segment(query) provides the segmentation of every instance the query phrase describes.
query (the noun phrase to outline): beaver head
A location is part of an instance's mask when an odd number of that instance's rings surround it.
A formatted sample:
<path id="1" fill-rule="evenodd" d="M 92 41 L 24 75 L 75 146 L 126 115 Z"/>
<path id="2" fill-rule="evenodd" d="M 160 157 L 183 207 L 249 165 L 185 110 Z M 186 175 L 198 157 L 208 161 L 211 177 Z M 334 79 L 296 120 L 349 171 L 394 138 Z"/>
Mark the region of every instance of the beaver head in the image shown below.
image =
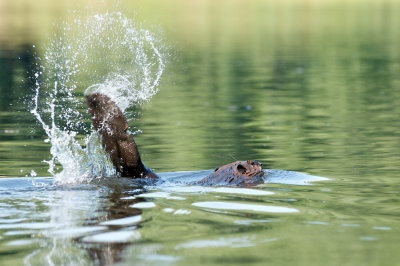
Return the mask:
<path id="1" fill-rule="evenodd" d="M 262 165 L 260 162 L 253 160 L 249 160 L 245 161 L 238 161 L 216 168 L 214 172 L 208 176 L 199 181 L 199 184 L 206 185 L 218 185 L 231 186 L 235 185 L 244 186 L 249 186 L 264 183 L 263 177 L 267 174 L 263 170 Z"/>

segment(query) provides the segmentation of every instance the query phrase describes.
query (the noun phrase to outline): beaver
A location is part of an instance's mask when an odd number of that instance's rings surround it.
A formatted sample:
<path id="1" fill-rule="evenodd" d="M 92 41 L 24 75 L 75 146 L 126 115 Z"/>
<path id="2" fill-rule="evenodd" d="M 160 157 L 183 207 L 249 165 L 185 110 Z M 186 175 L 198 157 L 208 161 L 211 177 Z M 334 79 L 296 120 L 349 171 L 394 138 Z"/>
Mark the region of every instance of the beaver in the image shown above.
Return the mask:
<path id="1" fill-rule="evenodd" d="M 85 96 L 92 123 L 95 130 L 101 135 L 102 145 L 105 150 L 109 155 L 118 175 L 122 177 L 141 178 L 158 178 L 157 175 L 143 164 L 136 144 L 132 136 L 127 131 L 129 127 L 126 119 L 122 112 L 114 102 L 106 95 L 98 93 L 96 93 Z"/>
<path id="2" fill-rule="evenodd" d="M 129 127 L 126 119 L 122 112 L 114 102 L 107 96 L 101 93 L 94 93 L 85 95 L 90 116 L 94 129 L 100 134 L 102 141 L 102 145 L 105 150 L 110 156 L 111 160 L 115 167 L 118 176 L 132 178 L 151 178 L 155 179 L 159 178 L 154 172 L 143 164 L 136 144 L 133 138 L 127 131 Z M 262 168 L 262 164 L 253 160 L 238 161 L 219 167 L 211 174 L 196 183 L 200 185 L 237 186 L 249 186 L 263 183 L 263 178 L 266 174 Z"/>
<path id="3" fill-rule="evenodd" d="M 262 165 L 260 162 L 253 160 L 248 160 L 246 161 L 238 161 L 216 168 L 213 173 L 199 181 L 197 183 L 201 185 L 219 185 L 230 186 L 234 185 L 243 186 L 249 186 L 264 183 L 263 177 L 267 174 L 263 170 Z"/>

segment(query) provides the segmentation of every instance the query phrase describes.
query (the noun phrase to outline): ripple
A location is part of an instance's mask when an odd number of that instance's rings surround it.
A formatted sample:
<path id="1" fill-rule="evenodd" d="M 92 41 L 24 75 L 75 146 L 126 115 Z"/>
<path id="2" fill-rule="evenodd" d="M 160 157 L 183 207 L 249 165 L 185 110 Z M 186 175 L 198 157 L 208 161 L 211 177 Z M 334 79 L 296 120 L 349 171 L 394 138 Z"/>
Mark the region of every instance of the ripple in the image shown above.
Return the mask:
<path id="1" fill-rule="evenodd" d="M 16 228 L 33 229 L 44 229 L 51 228 L 56 226 L 56 224 L 48 223 L 18 223 L 16 224 L 0 224 L 0 229 L 12 229 Z"/>
<path id="2" fill-rule="evenodd" d="M 142 216 L 140 215 L 135 215 L 137 216 L 132 216 L 123 218 L 106 221 L 100 223 L 100 225 L 116 225 L 120 226 L 125 225 L 129 225 L 136 224 L 142 220 Z"/>
<path id="3" fill-rule="evenodd" d="M 36 242 L 36 240 L 30 239 L 23 239 L 19 240 L 14 240 L 7 243 L 7 245 L 12 246 L 17 246 L 30 245 Z"/>
<path id="4" fill-rule="evenodd" d="M 129 196 L 125 197 L 121 197 L 121 200 L 129 200 L 136 199 L 136 196 Z"/>
<path id="5" fill-rule="evenodd" d="M 81 241 L 88 242 L 111 243 L 127 243 L 141 238 L 141 234 L 137 231 L 111 231 L 113 232 L 108 232 L 84 237 Z"/>
<path id="6" fill-rule="evenodd" d="M 143 260 L 155 262 L 159 261 L 164 262 L 173 262 L 177 261 L 181 259 L 181 257 L 177 256 L 168 255 L 154 254 L 148 255 L 143 254 L 139 255 L 139 258 L 143 259 Z"/>
<path id="7" fill-rule="evenodd" d="M 255 223 L 267 223 L 276 222 L 280 222 L 280 220 L 268 220 L 262 219 L 264 220 L 235 220 L 234 223 L 237 224 L 243 225 L 247 225 Z"/>
<path id="8" fill-rule="evenodd" d="M 171 186 L 173 187 L 169 187 L 165 188 L 165 190 L 173 192 L 190 193 L 205 193 L 209 192 L 220 193 L 238 194 L 251 195 L 272 195 L 276 193 L 268 191 L 267 191 L 260 189 L 235 188 L 224 187 L 212 188 L 214 187 L 192 186 Z"/>
<path id="9" fill-rule="evenodd" d="M 379 239 L 371 236 L 361 236 L 359 239 L 363 241 L 375 241 Z"/>
<path id="10" fill-rule="evenodd" d="M 136 197 L 151 198 L 166 198 L 170 196 L 170 193 L 164 192 L 153 192 L 151 193 L 145 193 L 137 195 Z"/>
<path id="11" fill-rule="evenodd" d="M 185 198 L 181 197 L 174 196 L 170 196 L 170 193 L 164 192 L 154 192 L 150 193 L 146 193 L 137 195 L 136 197 L 147 198 L 162 198 L 178 200 L 185 200 Z"/>
<path id="12" fill-rule="evenodd" d="M 254 241 L 254 237 L 250 237 L 246 236 L 244 237 L 232 237 L 226 238 L 222 237 L 218 239 L 212 240 L 198 240 L 190 241 L 185 243 L 179 244 L 175 247 L 175 249 L 188 248 L 198 248 L 219 247 L 229 247 L 236 248 L 254 246 L 257 244 Z"/>
<path id="13" fill-rule="evenodd" d="M 327 225 L 330 223 L 319 221 L 304 221 L 304 223 L 316 225 Z"/>
<path id="14" fill-rule="evenodd" d="M 235 188 L 219 187 L 221 188 L 216 188 L 211 192 L 224 193 L 235 194 L 254 195 L 272 195 L 276 193 L 272 192 L 259 189 L 253 189 L 239 188 Z"/>
<path id="15" fill-rule="evenodd" d="M 130 205 L 131 208 L 151 208 L 156 207 L 156 204 L 152 202 L 141 202 L 137 203 Z"/>
<path id="16" fill-rule="evenodd" d="M 84 227 L 75 227 L 57 230 L 50 232 L 51 235 L 65 237 L 73 237 L 93 232 L 100 231 L 107 229 L 106 227 L 102 226 L 88 226 Z"/>
<path id="17" fill-rule="evenodd" d="M 310 175 L 303 173 L 291 171 L 279 170 L 274 170 L 270 169 L 272 170 L 265 170 L 268 174 L 267 178 L 266 183 L 275 183 L 293 185 L 312 185 L 312 182 L 322 181 L 326 181 L 331 179 L 325 177 Z"/>
<path id="18" fill-rule="evenodd" d="M 36 231 L 30 230 L 23 230 L 19 231 L 8 231 L 4 233 L 5 236 L 9 236 L 24 235 L 31 235 L 36 233 Z"/>
<path id="19" fill-rule="evenodd" d="M 376 230 L 391 230 L 391 227 L 384 227 L 378 226 L 374 226 L 373 229 Z"/>
<path id="20" fill-rule="evenodd" d="M 206 208 L 216 209 L 231 210 L 246 210 L 258 212 L 287 213 L 293 213 L 298 212 L 298 210 L 293 208 L 284 207 L 276 206 L 261 205 L 251 204 L 239 203 L 227 202 L 223 202 L 207 201 L 205 202 L 198 202 L 191 204 L 194 206 Z"/>
<path id="21" fill-rule="evenodd" d="M 191 213 L 192 212 L 187 210 L 181 209 L 179 209 L 175 211 L 174 214 L 175 215 L 187 215 Z"/>
<path id="22" fill-rule="evenodd" d="M 358 227 L 361 225 L 357 224 L 342 224 L 342 226 L 347 227 Z"/>
<path id="23" fill-rule="evenodd" d="M 26 218 L 18 218 L 14 219 L 0 219 L 0 224 L 5 223 L 5 224 L 8 223 L 16 223 L 21 222 L 27 220 Z"/>

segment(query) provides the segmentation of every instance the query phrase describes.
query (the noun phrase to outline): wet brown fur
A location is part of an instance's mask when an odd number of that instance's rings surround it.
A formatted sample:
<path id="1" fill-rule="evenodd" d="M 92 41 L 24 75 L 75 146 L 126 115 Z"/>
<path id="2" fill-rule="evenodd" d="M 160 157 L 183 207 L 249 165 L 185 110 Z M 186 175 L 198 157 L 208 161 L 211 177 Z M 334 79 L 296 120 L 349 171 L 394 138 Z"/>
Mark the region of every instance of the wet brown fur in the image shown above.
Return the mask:
<path id="1" fill-rule="evenodd" d="M 86 95 L 87 104 L 92 123 L 95 129 L 102 136 L 102 144 L 106 152 L 109 154 L 118 174 L 122 177 L 139 178 L 158 178 L 158 176 L 144 165 L 141 160 L 136 144 L 133 138 L 127 131 L 129 127 L 125 117 L 118 107 L 108 96 L 98 93 Z M 239 161 L 222 166 L 216 169 L 213 173 L 199 181 L 198 184 L 207 185 L 250 186 L 263 183 L 263 177 L 266 175 L 262 168 L 262 164 L 256 161 L 249 160 L 247 161 Z"/>
<path id="2" fill-rule="evenodd" d="M 250 186 L 259 184 L 264 183 L 263 177 L 267 175 L 263 170 L 261 163 L 253 160 L 248 160 L 246 161 L 238 161 L 216 168 L 214 172 L 208 176 L 197 182 L 202 185 L 214 185 L 237 186 Z"/>
<path id="3" fill-rule="evenodd" d="M 157 178 L 157 176 L 142 163 L 136 144 L 132 136 L 127 133 L 128 125 L 125 117 L 116 104 L 106 95 L 98 93 L 94 93 L 86 96 L 87 103 L 92 123 L 95 129 L 102 136 L 102 144 L 107 153 L 109 154 L 118 174 L 122 177 L 143 178 Z"/>

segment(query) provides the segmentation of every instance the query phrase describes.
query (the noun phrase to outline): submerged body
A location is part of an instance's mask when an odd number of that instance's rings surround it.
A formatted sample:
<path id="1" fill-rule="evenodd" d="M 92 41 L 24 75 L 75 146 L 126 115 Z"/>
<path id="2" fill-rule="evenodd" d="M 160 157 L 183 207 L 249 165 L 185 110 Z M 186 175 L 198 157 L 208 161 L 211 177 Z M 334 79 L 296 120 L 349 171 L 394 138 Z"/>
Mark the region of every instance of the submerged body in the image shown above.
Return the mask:
<path id="1" fill-rule="evenodd" d="M 248 160 L 246 161 L 238 161 L 216 168 L 214 172 L 208 176 L 199 181 L 198 184 L 205 185 L 213 185 L 236 186 L 249 186 L 264 183 L 263 177 L 267 174 L 263 171 L 261 163 L 253 160 Z"/>
<path id="2" fill-rule="evenodd" d="M 109 155 L 118 175 L 122 177 L 137 178 L 159 178 L 156 174 L 144 165 L 141 160 L 140 155 L 135 142 L 132 136 L 127 131 L 129 127 L 126 119 L 122 112 L 114 102 L 106 95 L 99 93 L 93 93 L 86 96 L 87 103 L 92 123 L 95 129 L 102 136 L 102 146 Z M 239 161 L 219 167 L 213 173 L 199 181 L 198 184 L 204 185 L 247 186 L 264 183 L 263 177 L 266 175 L 262 168 L 262 164 L 256 161 L 249 160 L 247 161 Z"/>

